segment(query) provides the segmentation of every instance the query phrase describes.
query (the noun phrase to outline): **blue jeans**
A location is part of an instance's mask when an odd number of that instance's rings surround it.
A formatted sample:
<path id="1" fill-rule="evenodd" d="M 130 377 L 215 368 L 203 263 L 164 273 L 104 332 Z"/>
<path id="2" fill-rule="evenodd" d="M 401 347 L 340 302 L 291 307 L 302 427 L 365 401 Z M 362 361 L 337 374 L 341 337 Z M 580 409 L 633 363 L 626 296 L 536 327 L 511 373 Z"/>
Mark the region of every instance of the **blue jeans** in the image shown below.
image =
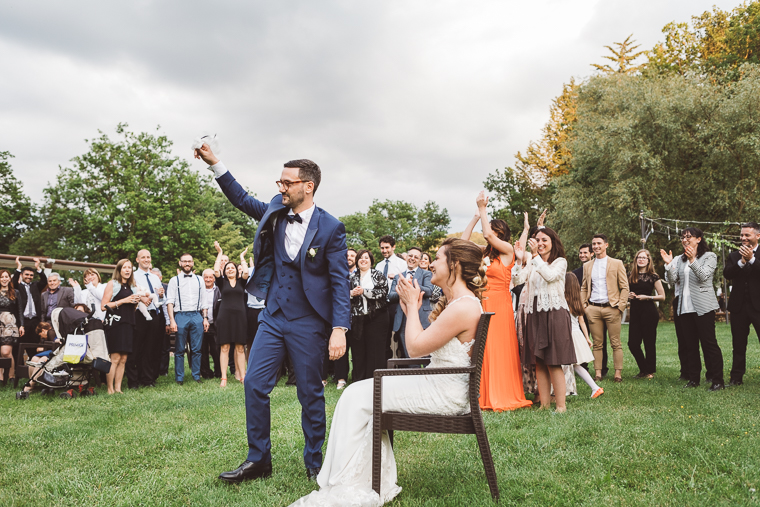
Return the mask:
<path id="1" fill-rule="evenodd" d="M 175 378 L 178 383 L 184 381 L 184 354 L 187 342 L 189 341 L 190 345 L 192 375 L 195 380 L 200 380 L 200 370 L 201 348 L 203 336 L 203 318 L 200 312 L 177 312 L 175 315 L 175 320 L 177 327 L 174 358 L 175 366 Z"/>

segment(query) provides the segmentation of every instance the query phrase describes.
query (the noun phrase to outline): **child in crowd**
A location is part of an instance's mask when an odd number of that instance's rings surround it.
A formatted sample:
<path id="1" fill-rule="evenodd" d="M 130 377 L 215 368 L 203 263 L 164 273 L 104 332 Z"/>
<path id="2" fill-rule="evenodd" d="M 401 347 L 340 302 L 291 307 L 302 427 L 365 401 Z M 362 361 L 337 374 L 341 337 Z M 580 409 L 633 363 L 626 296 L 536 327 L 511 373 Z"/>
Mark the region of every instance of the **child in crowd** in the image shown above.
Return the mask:
<path id="1" fill-rule="evenodd" d="M 581 363 L 594 361 L 594 357 L 591 348 L 592 343 L 588 337 L 588 332 L 584 320 L 578 320 L 584 313 L 583 307 L 581 302 L 580 287 L 576 276 L 572 273 L 567 273 L 565 287 L 565 297 L 571 314 L 572 324 L 572 336 L 576 355 L 577 363 L 573 365 L 573 369 L 578 376 L 588 384 L 592 391 L 591 398 L 596 398 L 604 393 L 603 389 L 596 384 L 587 370 L 580 366 Z"/>

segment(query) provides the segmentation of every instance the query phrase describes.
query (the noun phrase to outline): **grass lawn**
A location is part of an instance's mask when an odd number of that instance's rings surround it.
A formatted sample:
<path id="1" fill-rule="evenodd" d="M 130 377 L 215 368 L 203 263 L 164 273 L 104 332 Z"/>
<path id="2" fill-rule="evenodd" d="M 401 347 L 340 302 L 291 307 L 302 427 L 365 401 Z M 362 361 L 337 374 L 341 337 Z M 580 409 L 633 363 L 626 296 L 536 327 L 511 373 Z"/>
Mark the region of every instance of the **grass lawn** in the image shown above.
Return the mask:
<path id="1" fill-rule="evenodd" d="M 215 382 L 177 384 L 162 376 L 158 388 L 118 395 L 66 400 L 34 394 L 28 401 L 16 401 L 13 387 L 0 388 L 0 505 L 70 506 L 103 505 L 284 506 L 316 487 L 306 481 L 302 459 L 303 440 L 295 388 L 278 385 L 272 395 L 273 478 L 233 486 L 217 481 L 217 473 L 237 467 L 246 457 L 244 395 L 241 383 L 233 383 L 222 391 Z M 633 380 L 638 368 L 627 350 L 627 325 L 624 329 L 625 366 L 622 385 L 604 381 L 605 394 L 597 400 L 589 399 L 590 389 L 578 378 L 579 397 L 569 397 L 566 415 L 528 409 L 484 416 L 498 475 L 503 504 L 552 506 L 665 505 L 759 505 L 760 469 L 760 348 L 754 332 L 750 337 L 746 385 L 711 394 L 705 388 L 682 390 L 672 323 L 661 323 L 658 332 L 658 371 L 654 380 Z M 395 447 L 402 492 L 391 506 L 440 505 L 492 505 L 475 437 L 396 433 Z M 731 332 L 725 324 L 717 324 L 727 380 L 731 362 Z M 328 424 L 339 395 L 332 383 L 327 390 Z"/>

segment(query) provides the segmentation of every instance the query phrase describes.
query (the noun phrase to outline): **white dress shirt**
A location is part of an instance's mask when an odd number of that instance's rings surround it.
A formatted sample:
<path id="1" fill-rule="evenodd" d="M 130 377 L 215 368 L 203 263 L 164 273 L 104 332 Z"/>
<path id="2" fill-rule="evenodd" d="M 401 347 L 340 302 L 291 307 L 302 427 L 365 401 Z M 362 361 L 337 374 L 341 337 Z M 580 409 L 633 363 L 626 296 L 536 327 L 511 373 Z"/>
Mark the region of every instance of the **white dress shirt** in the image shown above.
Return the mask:
<path id="1" fill-rule="evenodd" d="M 73 286 L 75 297 L 75 304 L 83 304 L 88 308 L 94 308 L 93 316 L 98 319 L 104 319 L 105 315 L 105 312 L 101 310 L 101 304 L 104 291 L 107 284 L 99 283 L 97 286 L 92 283 L 88 283 L 84 291 L 78 284 Z"/>
<path id="2" fill-rule="evenodd" d="M 209 310 L 207 315 L 209 323 L 213 323 L 214 319 L 213 318 L 213 309 L 215 301 L 214 300 L 214 287 L 210 288 L 205 288 L 206 305 Z"/>
<path id="3" fill-rule="evenodd" d="M 740 259 L 738 263 L 739 267 L 743 268 L 746 264 L 750 264 L 750 265 L 754 264 L 755 258 L 757 251 L 757 244 L 753 250 L 753 251 L 755 255 L 750 260 L 748 263 L 745 263 L 744 259 L 740 257 Z"/>
<path id="4" fill-rule="evenodd" d="M 138 267 L 134 272 L 134 276 L 136 284 L 144 288 L 149 292 L 158 294 L 158 290 L 163 287 L 160 280 L 153 272 L 145 271 Z M 147 310 L 156 310 L 158 309 L 152 301 Z M 150 286 L 148 283 L 148 278 L 152 287 L 152 292 Z M 161 301 L 159 298 L 159 306 L 161 306 Z"/>
<path id="5" fill-rule="evenodd" d="M 591 277 L 592 285 L 591 295 L 589 300 L 594 303 L 601 303 L 599 304 L 609 303 L 606 279 L 607 265 L 608 257 L 606 256 L 601 259 L 595 259 L 593 264 Z"/>
<path id="6" fill-rule="evenodd" d="M 293 221 L 293 223 L 283 222 L 286 226 L 285 233 L 285 239 L 284 246 L 289 257 L 292 261 L 296 257 L 303 244 L 311 218 L 315 209 L 314 203 L 310 208 L 299 213 L 302 222 Z M 288 213 L 291 217 L 295 214 L 291 208 Z"/>
<path id="7" fill-rule="evenodd" d="M 407 263 L 402 259 L 393 253 L 389 258 L 381 261 L 376 265 L 375 269 L 380 272 L 384 274 L 386 264 L 388 264 L 388 276 L 393 275 L 398 275 L 406 271 L 407 267 Z"/>
<path id="8" fill-rule="evenodd" d="M 689 280 L 691 271 L 690 267 L 692 263 L 687 261 L 684 268 L 684 277 L 682 289 L 682 294 L 681 315 L 689 313 L 696 313 L 692 303 L 692 299 L 690 293 L 690 289 Z"/>
<path id="9" fill-rule="evenodd" d="M 193 274 L 186 276 L 183 272 L 172 278 L 168 285 L 166 303 L 174 305 L 174 313 L 183 312 L 196 312 L 208 308 L 206 299 L 203 295 L 203 289 L 205 289 L 205 283 L 200 276 Z"/>

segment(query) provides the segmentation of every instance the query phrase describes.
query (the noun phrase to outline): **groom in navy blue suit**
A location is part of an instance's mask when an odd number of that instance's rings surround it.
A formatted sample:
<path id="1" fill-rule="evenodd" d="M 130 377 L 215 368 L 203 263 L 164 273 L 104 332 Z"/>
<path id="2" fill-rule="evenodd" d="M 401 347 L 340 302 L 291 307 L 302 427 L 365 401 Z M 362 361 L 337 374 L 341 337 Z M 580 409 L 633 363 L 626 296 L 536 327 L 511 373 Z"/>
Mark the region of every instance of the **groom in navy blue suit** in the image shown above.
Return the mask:
<path id="1" fill-rule="evenodd" d="M 308 480 L 315 480 L 322 463 L 322 446 L 325 440 L 326 424 L 324 390 L 321 370 L 329 337 L 329 356 L 332 361 L 340 358 L 346 351 L 345 334 L 349 327 L 350 304 L 344 224 L 314 204 L 313 198 L 321 179 L 321 171 L 313 161 L 295 160 L 285 164 L 278 186 L 280 193 L 267 204 L 251 197 L 231 175 L 205 143 L 194 155 L 211 166 L 221 189 L 233 205 L 260 222 L 254 240 L 255 272 L 245 287 L 247 292 L 266 301 L 266 307 L 259 317 L 259 328 L 253 343 L 245 380 L 246 415 L 249 451 L 246 461 L 235 470 L 220 474 L 220 479 L 233 483 L 272 475 L 269 395 L 275 384 L 286 350 L 290 356 L 296 375 L 297 396 L 302 407 L 302 427 L 305 439 L 304 458 Z"/>

